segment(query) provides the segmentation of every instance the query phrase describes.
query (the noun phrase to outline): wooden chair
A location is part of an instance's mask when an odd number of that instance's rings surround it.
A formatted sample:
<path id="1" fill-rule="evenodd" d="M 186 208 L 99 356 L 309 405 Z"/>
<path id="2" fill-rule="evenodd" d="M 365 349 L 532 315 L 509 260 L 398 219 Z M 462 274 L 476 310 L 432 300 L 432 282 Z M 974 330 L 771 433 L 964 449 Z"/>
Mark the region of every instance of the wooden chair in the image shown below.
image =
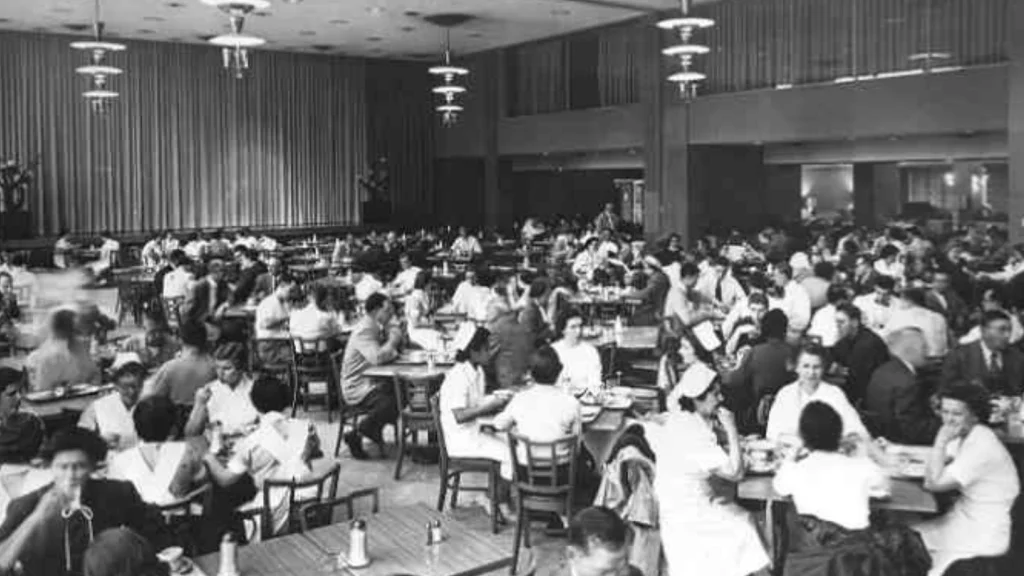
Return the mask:
<path id="1" fill-rule="evenodd" d="M 157 510 L 162 514 L 164 521 L 171 533 L 175 535 L 175 541 L 182 543 L 188 556 L 194 556 L 197 550 L 196 543 L 196 528 L 201 519 L 203 511 L 208 510 L 210 505 L 211 489 L 210 484 L 206 484 L 174 502 L 156 506 Z"/>
<path id="2" fill-rule="evenodd" d="M 362 498 L 368 497 L 372 498 L 372 513 L 376 515 L 380 507 L 380 489 L 375 487 L 351 492 L 345 496 L 305 505 L 301 508 L 299 516 L 302 532 L 330 525 L 335 523 L 334 514 L 336 509 L 342 506 L 346 506 L 347 520 L 355 519 L 355 501 Z"/>
<path id="3" fill-rule="evenodd" d="M 304 410 L 308 411 L 309 401 L 311 395 L 309 386 L 313 383 L 323 383 L 325 387 L 324 393 L 315 395 L 324 398 L 328 413 L 328 423 L 332 423 L 333 411 L 333 402 L 337 393 L 336 378 L 333 373 L 331 358 L 329 350 L 329 339 L 323 338 L 313 339 L 293 338 L 294 352 L 294 363 L 295 391 L 292 408 L 292 414 L 294 418 L 301 395 Z"/>
<path id="4" fill-rule="evenodd" d="M 180 328 L 181 324 L 181 308 L 184 303 L 185 297 L 162 298 L 161 301 L 168 325 L 173 328 Z"/>
<path id="5" fill-rule="evenodd" d="M 296 359 L 292 340 L 288 338 L 254 338 L 250 344 L 250 368 L 255 373 L 261 373 L 274 375 L 281 379 L 292 387 L 296 387 Z M 269 358 L 265 355 L 271 350 L 280 351 L 281 358 Z"/>
<path id="6" fill-rule="evenodd" d="M 438 395 L 433 395 L 430 400 L 431 412 L 437 434 L 440 451 L 440 486 L 437 507 L 439 511 L 443 511 L 448 490 L 452 490 L 450 506 L 454 509 L 457 505 L 457 498 L 460 491 L 473 492 L 487 492 L 491 505 L 490 513 L 492 532 L 496 534 L 498 530 L 497 486 L 500 479 L 500 462 L 483 458 L 450 457 L 448 453 L 441 421 Z M 480 473 L 487 474 L 488 482 L 486 487 L 461 487 L 461 477 L 463 473 Z"/>
<path id="7" fill-rule="evenodd" d="M 417 445 L 416 441 L 420 432 L 437 432 L 430 407 L 430 398 L 439 388 L 444 377 L 442 374 L 435 375 L 415 377 L 398 375 L 394 377 L 395 392 L 399 410 L 399 414 L 396 426 L 396 436 L 398 447 L 398 452 L 394 476 L 395 480 L 399 480 L 401 476 L 401 470 L 405 454 L 408 448 L 407 441 L 412 439 L 413 447 Z"/>
<path id="8" fill-rule="evenodd" d="M 535 442 L 512 431 L 508 436 L 514 476 L 514 484 L 518 503 L 516 529 L 513 546 L 512 573 L 516 570 L 521 543 L 527 548 L 531 548 L 529 535 L 530 513 L 553 514 L 566 518 L 572 517 L 572 506 L 576 480 L 580 446 L 580 436 L 569 436 L 550 442 Z"/>
<path id="9" fill-rule="evenodd" d="M 301 529 L 301 524 L 299 511 L 305 506 L 327 500 L 332 500 L 336 497 L 340 470 L 340 462 L 335 462 L 329 469 L 313 478 L 304 481 L 288 480 L 268 480 L 264 482 L 263 491 L 263 504 L 259 511 L 261 538 L 265 540 L 295 532 Z M 284 534 L 274 534 L 273 508 L 271 506 L 271 492 L 277 489 L 288 489 L 288 518 Z M 315 488 L 315 496 L 308 496 L 301 493 Z"/>

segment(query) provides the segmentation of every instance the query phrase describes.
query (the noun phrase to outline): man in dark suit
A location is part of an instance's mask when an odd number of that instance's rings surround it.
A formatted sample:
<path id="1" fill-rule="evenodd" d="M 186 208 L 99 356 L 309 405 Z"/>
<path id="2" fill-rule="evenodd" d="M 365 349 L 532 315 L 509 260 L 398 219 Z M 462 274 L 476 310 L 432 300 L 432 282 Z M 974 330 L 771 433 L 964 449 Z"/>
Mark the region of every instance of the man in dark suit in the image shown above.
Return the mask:
<path id="1" fill-rule="evenodd" d="M 283 264 L 279 257 L 273 257 L 268 260 L 266 272 L 260 274 L 256 281 L 253 293 L 259 301 L 260 300 L 275 293 L 278 286 L 286 276 Z"/>
<path id="2" fill-rule="evenodd" d="M 506 306 L 494 303 L 488 308 L 487 328 L 490 333 L 490 343 L 492 351 L 491 365 L 486 368 L 490 381 L 502 389 L 516 388 L 524 383 L 524 376 L 529 367 L 530 357 L 536 347 L 535 334 L 529 330 L 528 325 L 517 319 L 516 314 Z"/>
<path id="3" fill-rule="evenodd" d="M 239 263 L 239 275 L 234 289 L 230 296 L 229 301 L 231 306 L 237 306 L 244 305 L 253 294 L 256 287 L 258 278 L 267 271 L 266 265 L 258 260 L 254 251 L 246 246 L 236 246 L 234 250 Z"/>
<path id="4" fill-rule="evenodd" d="M 538 346 L 545 343 L 553 337 L 551 326 L 546 317 L 546 300 L 550 292 L 548 281 L 544 278 L 537 278 L 532 281 L 528 291 L 528 298 L 525 306 L 518 316 L 518 322 L 530 335 L 531 346 Z"/>
<path id="5" fill-rule="evenodd" d="M 662 270 L 663 263 L 653 256 L 649 255 L 643 259 L 643 265 L 647 280 L 646 286 L 642 289 L 628 295 L 628 297 L 640 302 L 632 319 L 632 324 L 640 326 L 656 326 L 660 324 L 663 314 L 665 303 L 670 287 L 670 281 L 667 275 Z"/>
<path id="6" fill-rule="evenodd" d="M 207 275 L 201 278 L 190 288 L 181 308 L 181 315 L 182 323 L 190 322 L 212 324 L 220 318 L 232 291 L 223 279 L 224 273 L 224 262 L 216 259 L 209 261 Z"/>
<path id="7" fill-rule="evenodd" d="M 848 371 L 844 389 L 850 402 L 855 406 L 859 404 L 863 398 L 870 379 L 875 370 L 889 359 L 888 348 L 878 335 L 863 325 L 861 310 L 852 304 L 845 304 L 837 308 L 836 318 L 839 340 L 832 349 L 833 360 Z"/>
<path id="8" fill-rule="evenodd" d="M 942 270 L 938 270 L 933 273 L 931 289 L 926 293 L 926 306 L 930 309 L 941 314 L 945 317 L 950 328 L 956 333 L 961 333 L 967 318 L 967 307 L 962 298 L 952 288 L 950 274 Z"/>
<path id="9" fill-rule="evenodd" d="M 629 561 L 633 558 L 632 545 L 629 538 L 630 530 L 625 521 L 609 508 L 595 506 L 581 510 L 571 519 L 568 529 L 568 543 L 564 562 L 549 572 L 554 576 L 603 576 L 611 574 L 618 576 L 643 576 L 642 572 Z"/>
<path id="10" fill-rule="evenodd" d="M 991 309 L 983 314 L 981 322 L 981 337 L 978 341 L 959 346 L 948 355 L 944 364 L 942 374 L 942 384 L 969 383 L 982 385 L 993 394 L 1019 396 L 1024 390 L 1024 353 L 1010 346 L 1011 320 L 1007 313 Z"/>
<path id="11" fill-rule="evenodd" d="M 873 435 L 887 438 L 891 442 L 916 445 L 931 445 L 942 422 L 931 408 L 927 393 L 918 381 L 917 371 L 925 362 L 925 342 L 922 332 L 916 328 L 906 328 L 890 335 L 892 359 L 876 369 L 868 384 L 864 401 L 865 422 Z"/>

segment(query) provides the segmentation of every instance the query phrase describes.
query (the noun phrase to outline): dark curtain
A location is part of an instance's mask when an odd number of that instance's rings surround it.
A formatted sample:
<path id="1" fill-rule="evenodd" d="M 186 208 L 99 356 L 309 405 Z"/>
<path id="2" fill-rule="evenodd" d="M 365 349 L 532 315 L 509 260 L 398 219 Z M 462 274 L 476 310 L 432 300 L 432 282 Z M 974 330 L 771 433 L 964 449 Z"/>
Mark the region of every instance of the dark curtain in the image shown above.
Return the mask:
<path id="1" fill-rule="evenodd" d="M 438 221 L 446 225 L 458 226 L 465 225 L 474 230 L 482 230 L 485 220 L 484 190 L 485 186 L 485 163 L 483 158 L 438 158 L 435 164 L 435 187 L 437 194 L 434 213 Z"/>
<path id="2" fill-rule="evenodd" d="M 536 170 L 511 172 L 507 187 L 512 197 L 513 218 L 520 223 L 528 217 L 548 219 L 558 216 L 570 218 L 579 215 L 588 221 L 596 216 L 606 203 L 610 202 L 617 206 L 622 202 L 615 184 L 615 179 L 643 179 L 643 171 L 629 169 L 609 170 Z"/>
<path id="3" fill-rule="evenodd" d="M 356 175 L 366 166 L 364 65 L 362 60 L 261 51 L 252 53 L 250 77 L 236 82 L 222 67 L 220 51 L 208 46 L 129 41 L 127 51 L 113 55 L 108 61 L 126 70 L 109 84 L 122 95 L 105 114 L 95 115 L 81 94 L 88 82 L 73 70 L 87 61 L 86 55 L 69 47 L 71 36 L 0 33 L 0 157 L 28 162 L 37 157 L 41 160 L 27 206 L 36 233 L 51 234 L 65 226 L 80 234 L 109 229 L 118 232 L 221 226 L 295 226 L 357 223 L 360 214 Z"/>
<path id="4" fill-rule="evenodd" d="M 433 177 L 434 147 L 433 132 L 435 123 L 439 121 L 434 111 L 432 88 L 434 81 L 427 72 L 428 66 L 418 63 L 370 60 L 366 63 L 367 127 L 367 139 L 370 158 L 386 158 L 389 172 L 389 192 L 394 218 L 405 223 L 429 222 L 433 216 L 434 198 Z"/>

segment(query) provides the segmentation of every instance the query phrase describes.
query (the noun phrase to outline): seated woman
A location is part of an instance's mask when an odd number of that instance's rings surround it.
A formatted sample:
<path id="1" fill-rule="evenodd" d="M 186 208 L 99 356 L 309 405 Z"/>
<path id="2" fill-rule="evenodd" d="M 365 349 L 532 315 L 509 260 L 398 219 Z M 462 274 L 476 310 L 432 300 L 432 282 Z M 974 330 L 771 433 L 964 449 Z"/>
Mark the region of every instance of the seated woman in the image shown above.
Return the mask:
<path id="1" fill-rule="evenodd" d="M 798 434 L 800 414 L 809 402 L 818 401 L 828 404 L 839 414 L 842 420 L 844 437 L 853 435 L 866 439 L 871 439 L 859 415 L 849 402 L 843 390 L 837 386 L 822 381 L 825 354 L 823 348 L 813 345 L 802 347 L 797 358 L 797 380 L 781 389 L 775 397 L 768 416 L 766 438 L 794 446 L 799 445 L 800 438 Z"/>
<path id="2" fill-rule="evenodd" d="M 251 400 L 253 381 L 243 372 L 246 356 L 245 346 L 236 342 L 221 344 L 214 354 L 217 378 L 196 391 L 193 408 L 185 427 L 185 436 L 197 436 L 203 434 L 209 425 L 219 425 L 224 433 L 229 436 L 244 434 L 252 428 L 258 419 L 259 414 Z"/>
<path id="3" fill-rule="evenodd" d="M 104 531 L 97 536 L 86 550 L 83 561 L 83 576 L 169 576 L 170 571 L 169 565 L 160 561 L 150 543 L 131 529 L 123 527 L 116 527 Z"/>
<path id="4" fill-rule="evenodd" d="M 483 368 L 491 359 L 490 334 L 488 330 L 466 323 L 461 326 L 453 341 L 453 346 L 456 351 L 456 363 L 446 375 L 439 392 L 439 407 L 441 428 L 449 455 L 455 457 L 490 459 L 501 463 L 501 474 L 507 480 L 512 480 L 512 475 L 509 448 L 504 438 L 481 431 L 477 418 L 498 413 L 505 407 L 508 401 L 501 396 L 485 396 L 486 377 Z"/>
<path id="5" fill-rule="evenodd" d="M 409 338 L 411 342 L 426 350 L 440 350 L 442 346 L 440 334 L 434 327 L 430 317 L 431 313 L 430 299 L 426 291 L 426 287 L 428 279 L 426 272 L 420 271 L 416 276 L 413 286 L 413 290 L 406 298 L 404 302 L 404 311 L 407 322 Z"/>
<path id="6" fill-rule="evenodd" d="M 991 408 L 986 390 L 978 386 L 956 385 L 941 392 L 942 427 L 938 433 L 926 465 L 925 488 L 933 492 L 960 492 L 951 509 L 942 516 L 914 525 L 932 556 L 932 576 L 941 575 L 950 564 L 960 559 L 999 556 L 1006 553 L 1010 546 L 1011 526 L 1011 509 L 1020 491 L 1019 480 L 1013 459 L 995 433 L 984 423 L 988 422 Z"/>
<path id="7" fill-rule="evenodd" d="M 756 528 L 747 513 L 736 505 L 721 498 L 713 485 L 717 478 L 736 483 L 744 474 L 739 434 L 732 413 L 723 407 L 717 374 L 705 365 L 697 362 L 684 374 L 678 386 L 681 390 L 680 412 L 670 413 L 645 425 L 645 432 L 656 459 L 655 492 L 658 499 L 662 541 L 673 544 L 664 548 L 669 576 L 696 574 L 723 576 L 747 576 L 768 567 L 769 559 Z M 722 428 L 727 438 L 727 450 L 718 445 L 715 427 Z"/>
<path id="8" fill-rule="evenodd" d="M 263 376 L 253 384 L 251 390 L 252 403 L 259 413 L 259 426 L 235 446 L 234 453 L 225 466 L 212 451 L 206 454 L 204 461 L 214 482 L 221 488 L 228 488 L 249 476 L 258 491 L 250 506 L 263 507 L 263 485 L 268 480 L 304 480 L 312 476 L 311 461 L 320 454 L 320 442 L 312 423 L 306 420 L 288 418 L 283 413 L 291 404 L 292 395 L 288 387 L 274 376 Z M 289 516 L 288 489 L 273 489 L 271 496 L 272 533 L 279 533 L 286 528 Z M 298 499 L 306 496 L 297 492 Z"/>
<path id="9" fill-rule="evenodd" d="M 679 406 L 678 402 L 682 392 L 677 385 L 683 373 L 691 366 L 699 361 L 695 348 L 688 338 L 671 335 L 664 337 L 661 347 L 665 350 L 659 361 L 657 376 L 657 387 L 663 391 L 666 398 L 666 403 L 668 411 L 679 411 Z"/>
<path id="10" fill-rule="evenodd" d="M 206 448 L 201 438 L 192 438 L 187 441 L 169 441 L 176 424 L 177 413 L 174 404 L 164 397 L 154 396 L 141 400 L 133 410 L 132 417 L 139 440 L 138 444 L 113 456 L 109 463 L 108 478 L 131 481 L 145 502 L 160 506 L 178 501 L 201 483 L 205 476 L 205 469 L 202 464 L 202 456 Z"/>
<path id="11" fill-rule="evenodd" d="M 595 394 L 602 386 L 602 368 L 600 355 L 594 346 L 581 340 L 584 320 L 582 313 L 576 309 L 569 309 L 556 322 L 556 332 L 561 337 L 551 346 L 556 352 L 563 367 L 559 380 L 559 385 L 568 392 L 578 395 L 587 391 Z"/>
<path id="12" fill-rule="evenodd" d="M 169 544 L 169 537 L 163 519 L 156 509 L 146 505 L 131 483 L 96 478 L 92 476 L 97 464 L 106 458 L 106 444 L 95 432 L 80 428 L 71 428 L 57 432 L 43 452 L 54 478 L 54 482 L 10 502 L 6 519 L 0 527 L 0 573 L 8 574 L 19 565 L 23 574 L 57 576 L 82 574 L 83 556 L 94 535 L 110 528 L 125 526 L 138 532 L 160 549 Z"/>
<path id="13" fill-rule="evenodd" d="M 115 391 L 92 402 L 81 415 L 77 426 L 95 431 L 100 437 L 104 439 L 111 450 L 118 452 L 135 446 L 139 441 L 132 413 L 139 399 L 145 374 L 145 369 L 135 354 L 122 354 L 115 362 L 113 369 L 114 373 Z"/>
<path id="14" fill-rule="evenodd" d="M 101 379 L 101 372 L 89 353 L 88 347 L 82 344 L 76 335 L 76 315 L 74 311 L 66 309 L 60 309 L 53 312 L 49 321 L 47 336 L 43 343 L 26 358 L 25 367 L 29 377 L 29 386 L 32 391 L 44 391 L 68 384 L 88 383 L 99 384 Z"/>
<path id="15" fill-rule="evenodd" d="M 143 320 L 145 332 L 133 336 L 125 340 L 121 347 L 123 351 L 137 354 L 145 367 L 151 370 L 158 368 L 175 357 L 181 349 L 180 343 L 171 331 L 160 308 L 155 307 L 144 311 Z"/>

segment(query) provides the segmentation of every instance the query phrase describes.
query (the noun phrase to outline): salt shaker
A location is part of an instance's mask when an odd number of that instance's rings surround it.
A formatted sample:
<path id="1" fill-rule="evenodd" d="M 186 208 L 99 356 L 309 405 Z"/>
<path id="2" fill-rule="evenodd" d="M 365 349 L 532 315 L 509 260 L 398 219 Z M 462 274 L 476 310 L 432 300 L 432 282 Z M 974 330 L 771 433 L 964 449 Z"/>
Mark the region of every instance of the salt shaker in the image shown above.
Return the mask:
<path id="1" fill-rule="evenodd" d="M 348 563 L 349 567 L 359 567 L 366 566 L 369 562 L 367 551 L 367 543 L 366 522 L 362 519 L 357 519 L 352 522 L 350 528 Z"/>
<path id="2" fill-rule="evenodd" d="M 218 576 L 240 576 L 237 567 L 237 544 L 233 536 L 230 532 L 225 534 L 221 541 L 220 550 L 220 563 Z"/>
<path id="3" fill-rule="evenodd" d="M 440 520 L 435 520 L 428 525 L 428 545 L 435 545 L 441 543 L 444 538 Z"/>

